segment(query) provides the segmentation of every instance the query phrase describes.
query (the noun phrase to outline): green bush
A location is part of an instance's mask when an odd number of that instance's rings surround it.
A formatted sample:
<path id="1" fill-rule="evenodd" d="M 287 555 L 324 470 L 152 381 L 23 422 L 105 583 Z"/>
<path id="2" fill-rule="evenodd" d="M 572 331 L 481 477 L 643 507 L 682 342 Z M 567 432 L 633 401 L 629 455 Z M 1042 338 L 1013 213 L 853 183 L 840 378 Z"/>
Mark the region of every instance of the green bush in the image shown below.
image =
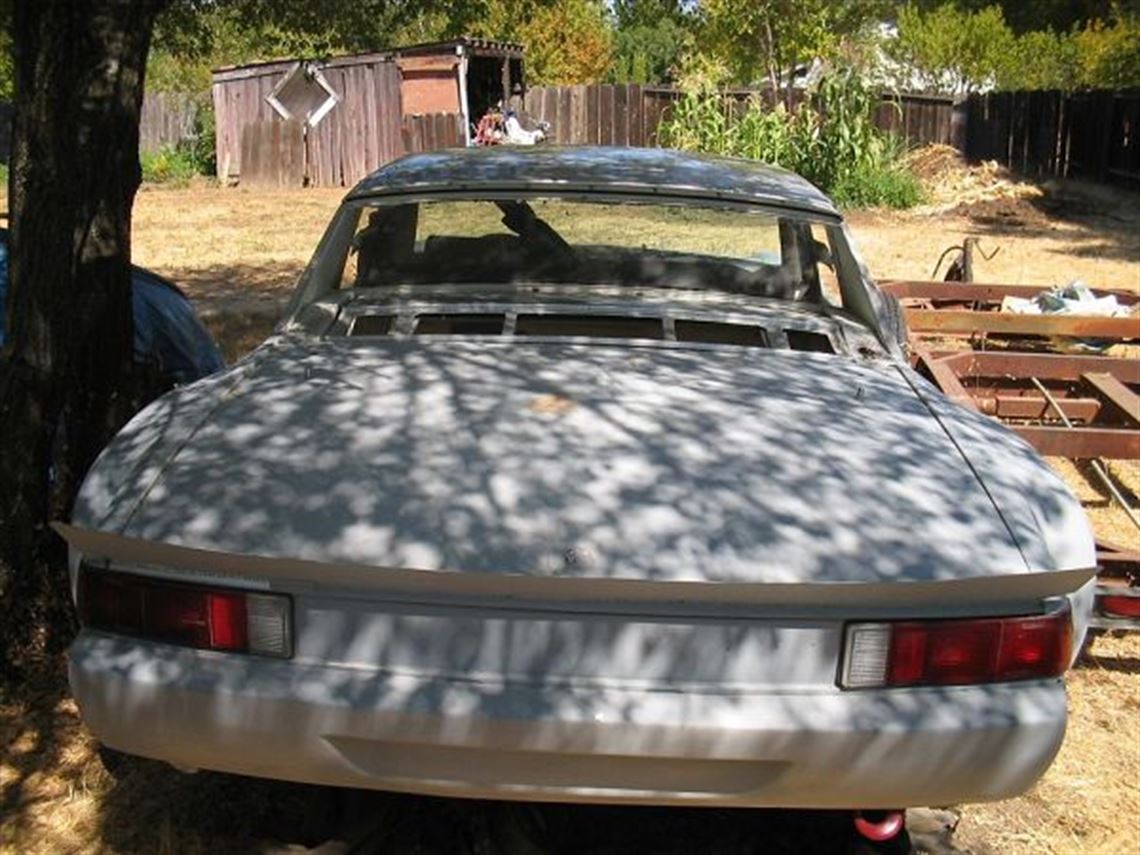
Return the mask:
<path id="1" fill-rule="evenodd" d="M 921 183 L 913 173 L 898 165 L 859 167 L 841 174 L 831 190 L 832 199 L 842 208 L 886 207 L 900 209 L 910 208 L 924 201 L 925 193 Z"/>
<path id="2" fill-rule="evenodd" d="M 217 173 L 215 141 L 215 130 L 216 126 L 215 115 L 212 101 L 207 97 L 196 115 L 194 131 L 195 135 L 192 146 L 192 152 L 198 173 L 205 175 L 213 176 Z"/>
<path id="3" fill-rule="evenodd" d="M 166 146 L 154 151 L 140 153 L 140 161 L 143 182 L 162 184 L 185 185 L 196 175 L 201 174 L 199 162 L 192 148 L 188 146 Z"/>
<path id="4" fill-rule="evenodd" d="M 782 104 L 770 109 L 756 96 L 740 108 L 705 80 L 698 79 L 687 88 L 659 128 L 659 141 L 667 147 L 754 159 L 791 169 L 818 185 L 843 207 L 909 207 L 923 201 L 921 182 L 903 165 L 904 144 L 876 127 L 873 116 L 880 98 L 854 71 L 842 70 L 825 77 L 810 99 L 789 112 Z"/>

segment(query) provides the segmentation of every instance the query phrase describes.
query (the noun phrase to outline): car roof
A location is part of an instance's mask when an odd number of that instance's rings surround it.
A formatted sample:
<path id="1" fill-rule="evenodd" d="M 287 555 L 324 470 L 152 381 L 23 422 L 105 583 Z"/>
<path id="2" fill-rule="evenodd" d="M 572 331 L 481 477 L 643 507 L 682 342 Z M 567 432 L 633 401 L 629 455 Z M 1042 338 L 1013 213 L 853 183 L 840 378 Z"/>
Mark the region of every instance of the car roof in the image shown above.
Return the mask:
<path id="1" fill-rule="evenodd" d="M 446 150 L 409 155 L 385 165 L 358 183 L 348 196 L 352 199 L 407 193 L 423 194 L 491 191 L 543 191 L 555 188 L 568 192 L 641 193 L 694 199 L 723 200 L 787 208 L 834 218 L 840 216 L 832 203 L 819 189 L 795 173 L 756 161 L 661 149 L 579 146 L 539 146 L 531 147 L 496 146 Z"/>

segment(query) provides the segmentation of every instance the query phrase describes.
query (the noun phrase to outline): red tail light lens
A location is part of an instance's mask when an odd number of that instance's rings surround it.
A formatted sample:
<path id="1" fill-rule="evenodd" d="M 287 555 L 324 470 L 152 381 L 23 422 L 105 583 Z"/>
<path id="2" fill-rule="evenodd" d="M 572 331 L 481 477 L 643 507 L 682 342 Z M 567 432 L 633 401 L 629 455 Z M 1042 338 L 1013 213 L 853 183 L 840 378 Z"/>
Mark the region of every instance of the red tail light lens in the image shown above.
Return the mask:
<path id="1" fill-rule="evenodd" d="M 267 594 L 163 580 L 130 574 L 102 570 L 84 565 L 79 569 L 78 604 L 81 623 L 93 629 L 195 648 L 288 657 L 290 653 L 291 611 L 289 597 L 278 594 Z"/>
<path id="2" fill-rule="evenodd" d="M 1097 602 L 1100 612 L 1108 617 L 1131 618 L 1140 618 L 1140 596 L 1110 595 L 1102 595 L 1097 597 Z"/>
<path id="3" fill-rule="evenodd" d="M 842 685 L 847 688 L 966 685 L 1055 677 L 1065 672 L 1070 662 L 1072 629 L 1068 605 L 1044 616 L 848 624 Z"/>

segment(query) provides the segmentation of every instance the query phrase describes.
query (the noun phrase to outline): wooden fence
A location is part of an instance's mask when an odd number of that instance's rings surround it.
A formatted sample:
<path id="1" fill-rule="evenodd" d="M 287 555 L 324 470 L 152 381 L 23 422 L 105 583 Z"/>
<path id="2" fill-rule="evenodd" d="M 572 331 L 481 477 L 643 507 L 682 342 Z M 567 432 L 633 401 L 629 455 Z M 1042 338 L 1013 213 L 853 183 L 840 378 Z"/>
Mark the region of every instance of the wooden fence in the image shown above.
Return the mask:
<path id="1" fill-rule="evenodd" d="M 173 93 L 147 93 L 143 100 L 140 117 L 140 152 L 148 152 L 190 141 L 196 137 L 198 116 L 201 108 L 199 100 L 190 96 Z"/>
<path id="2" fill-rule="evenodd" d="M 454 113 L 437 113 L 403 116 L 402 139 L 405 152 L 412 153 L 464 146 L 465 142 L 462 124 L 462 116 Z"/>
<path id="3" fill-rule="evenodd" d="M 1001 92 L 971 95 L 968 99 L 966 153 L 973 160 L 995 160 L 1023 174 L 1040 177 L 1077 177 L 1104 182 L 1124 182 L 1140 187 L 1140 90 L 1067 93 L 1054 91 Z"/>
<path id="4" fill-rule="evenodd" d="M 659 124 L 682 94 L 674 88 L 633 84 L 598 84 L 590 85 L 533 87 L 525 95 L 524 108 L 534 119 L 551 122 L 551 141 L 561 144 L 591 144 L 629 146 L 653 146 L 657 144 Z M 964 144 L 964 113 L 950 96 L 904 94 L 886 96 L 876 112 L 876 122 L 881 128 L 902 134 L 913 146 L 929 143 Z M 769 90 L 731 89 L 724 95 L 740 108 L 751 98 L 758 97 L 770 104 L 775 101 Z M 803 97 L 797 90 L 794 100 Z"/>
<path id="5" fill-rule="evenodd" d="M 875 113 L 875 120 L 878 127 L 901 136 L 911 145 L 941 144 L 950 145 L 962 150 L 965 146 L 966 112 L 964 101 L 949 96 L 907 93 L 903 94 L 885 94 Z"/>
<path id="6" fill-rule="evenodd" d="M 144 99 L 140 115 L 140 152 L 150 152 L 168 146 L 172 146 L 195 139 L 197 130 L 196 126 L 200 108 L 199 101 L 191 96 L 168 93 L 148 93 Z M 12 129 L 13 105 L 7 102 L 0 102 L 0 163 L 7 163 Z"/>
<path id="7" fill-rule="evenodd" d="M 296 120 L 261 120 L 247 124 L 241 136 L 242 181 L 265 186 L 289 187 L 302 186 L 307 182 L 307 167 L 306 136 L 304 123 Z"/>

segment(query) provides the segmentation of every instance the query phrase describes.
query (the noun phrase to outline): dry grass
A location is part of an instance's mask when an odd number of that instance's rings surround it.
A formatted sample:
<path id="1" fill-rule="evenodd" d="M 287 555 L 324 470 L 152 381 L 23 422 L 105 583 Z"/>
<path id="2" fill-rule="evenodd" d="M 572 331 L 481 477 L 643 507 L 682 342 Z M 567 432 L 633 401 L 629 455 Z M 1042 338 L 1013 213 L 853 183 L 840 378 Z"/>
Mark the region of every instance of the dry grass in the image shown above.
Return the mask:
<path id="1" fill-rule="evenodd" d="M 136 762 L 118 782 L 102 769 L 75 707 L 55 679 L 42 686 L 22 687 L 0 704 L 0 853 L 176 853 L 260 851 L 266 839 L 306 840 L 319 825 L 328 800 L 319 789 L 206 774 L 186 778 L 157 763 Z M 955 842 L 978 853 L 1131 853 L 1140 851 L 1140 814 L 1136 809 L 1140 770 L 1140 635 L 1096 638 L 1085 661 L 1069 676 L 1070 728 L 1061 755 L 1043 779 L 1027 796 L 1001 803 L 965 806 Z M 272 325 L 265 317 L 285 298 L 343 193 L 334 190 L 264 191 L 199 187 L 180 190 L 148 190 L 139 195 L 135 218 L 135 260 L 180 281 L 204 309 L 231 358 L 251 347 Z M 1095 286 L 1140 289 L 1140 232 L 1133 207 L 1079 201 L 1067 214 L 1048 210 L 1050 194 L 974 178 L 978 185 L 952 190 L 970 203 L 947 211 L 854 215 L 851 225 L 873 272 L 881 278 L 927 278 L 940 249 L 970 234 L 983 234 L 986 247 L 1003 247 L 993 262 L 980 262 L 980 279 L 1047 285 L 1079 277 Z M 1051 461 L 1081 499 L 1099 533 L 1124 544 L 1138 541 L 1126 518 L 1072 462 Z M 1140 466 L 1113 463 L 1114 471 L 1134 493 L 1140 493 Z M 930 172 L 945 184 L 966 180 L 944 163 Z"/>
<path id="2" fill-rule="evenodd" d="M 1110 636 L 1095 638 L 1084 661 L 1068 677 L 1070 725 L 1060 755 L 1044 777 L 1025 797 L 991 804 L 965 806 L 955 838 L 958 845 L 980 853 L 990 852 L 1005 855 L 1034 855 L 1080 853 L 1127 855 L 1140 851 L 1140 814 L 1136 809 L 1137 788 L 1140 781 L 1140 739 L 1136 736 L 1140 717 L 1140 636 Z"/>

